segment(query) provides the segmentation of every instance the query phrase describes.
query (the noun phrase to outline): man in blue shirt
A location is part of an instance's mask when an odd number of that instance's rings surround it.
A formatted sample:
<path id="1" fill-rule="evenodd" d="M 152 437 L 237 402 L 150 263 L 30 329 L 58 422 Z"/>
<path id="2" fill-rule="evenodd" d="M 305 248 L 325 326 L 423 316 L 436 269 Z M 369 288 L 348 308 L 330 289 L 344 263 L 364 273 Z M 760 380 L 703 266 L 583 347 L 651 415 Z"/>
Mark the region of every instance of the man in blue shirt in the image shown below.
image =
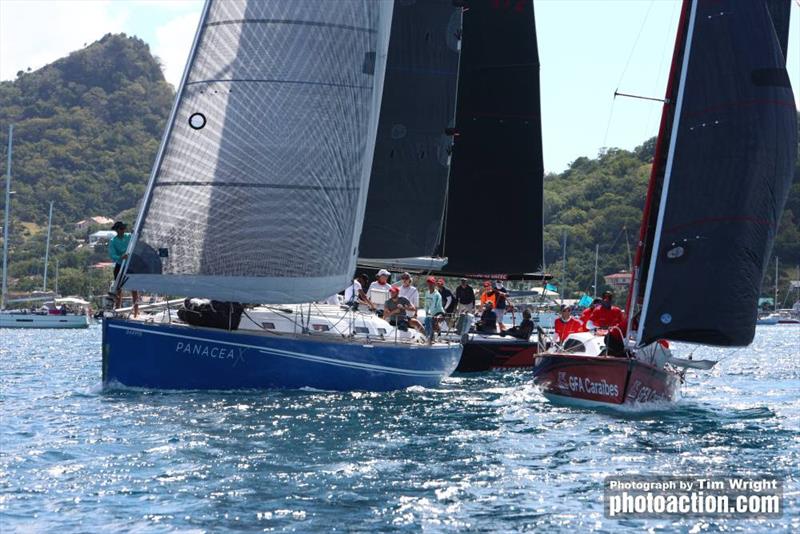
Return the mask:
<path id="1" fill-rule="evenodd" d="M 115 262 L 114 273 L 114 279 L 117 280 L 118 275 L 128 257 L 127 251 L 131 238 L 131 234 L 126 232 L 127 227 L 125 223 L 121 221 L 116 221 L 111 229 L 117 233 L 110 241 L 108 247 L 110 259 Z M 138 292 L 132 290 L 133 307 L 134 317 L 138 316 Z M 122 295 L 121 288 L 117 288 L 116 299 L 116 308 L 121 307 Z"/>

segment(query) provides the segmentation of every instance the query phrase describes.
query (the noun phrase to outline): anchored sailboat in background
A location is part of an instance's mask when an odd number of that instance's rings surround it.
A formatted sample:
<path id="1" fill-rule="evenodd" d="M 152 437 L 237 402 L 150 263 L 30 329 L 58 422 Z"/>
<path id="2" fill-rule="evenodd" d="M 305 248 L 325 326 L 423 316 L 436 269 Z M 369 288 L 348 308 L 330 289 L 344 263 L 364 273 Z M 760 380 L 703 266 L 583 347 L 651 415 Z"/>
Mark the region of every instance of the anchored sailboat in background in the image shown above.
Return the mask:
<path id="1" fill-rule="evenodd" d="M 85 328 L 89 327 L 88 302 L 77 299 L 58 299 L 56 294 L 47 294 L 47 276 L 50 239 L 52 224 L 53 201 L 50 202 L 44 264 L 42 296 L 34 296 L 12 299 L 8 299 L 8 254 L 9 242 L 11 194 L 11 177 L 13 142 L 13 125 L 10 125 L 7 152 L 7 168 L 5 184 L 5 206 L 3 232 L 4 237 L 3 252 L 2 292 L 0 296 L 0 328 L 32 328 L 39 329 L 66 328 L 70 329 L 79 328 Z M 7 303 L 24 304 L 43 301 L 44 305 L 40 308 L 31 310 L 23 309 L 7 309 Z M 67 302 L 79 312 L 67 311 L 66 307 Z"/>
<path id="2" fill-rule="evenodd" d="M 551 401 L 590 406 L 611 405 L 674 399 L 682 378 L 681 368 L 709 369 L 716 362 L 684 360 L 673 357 L 661 339 L 720 346 L 747 346 L 753 339 L 757 317 L 759 291 L 790 185 L 797 154 L 797 110 L 785 66 L 790 0 L 734 2 L 686 0 L 683 6 L 650 181 L 642 221 L 628 306 L 629 349 L 624 357 L 604 356 L 603 340 L 589 333 L 573 335 L 560 351 L 538 356 L 534 379 Z M 704 305 L 714 303 L 713 312 Z"/>
<path id="3" fill-rule="evenodd" d="M 313 0 L 286 2 L 208 0 L 130 244 L 125 287 L 170 295 L 189 295 L 224 301 L 207 305 L 222 315 L 222 328 L 196 327 L 177 319 L 170 309 L 146 321 L 107 315 L 103 325 L 103 383 L 171 389 L 287 388 L 302 387 L 343 390 L 389 390 L 415 385 L 436 385 L 456 367 L 462 349 L 458 343 L 422 343 L 416 334 L 398 331 L 377 316 L 306 303 L 323 299 L 351 284 L 368 197 L 386 198 L 378 188 L 387 187 L 393 159 L 407 159 L 416 142 L 434 144 L 433 150 L 422 148 L 420 159 L 436 157 L 429 173 L 438 179 L 429 192 L 433 212 L 448 168 L 442 136 L 450 121 L 446 112 L 454 108 L 461 10 L 450 2 L 416 3 L 339 0 L 332 10 Z M 436 98 L 437 112 L 430 117 L 422 112 L 406 125 L 392 123 L 399 109 L 416 110 L 418 95 Z M 266 305 L 245 311 L 231 301 Z"/>

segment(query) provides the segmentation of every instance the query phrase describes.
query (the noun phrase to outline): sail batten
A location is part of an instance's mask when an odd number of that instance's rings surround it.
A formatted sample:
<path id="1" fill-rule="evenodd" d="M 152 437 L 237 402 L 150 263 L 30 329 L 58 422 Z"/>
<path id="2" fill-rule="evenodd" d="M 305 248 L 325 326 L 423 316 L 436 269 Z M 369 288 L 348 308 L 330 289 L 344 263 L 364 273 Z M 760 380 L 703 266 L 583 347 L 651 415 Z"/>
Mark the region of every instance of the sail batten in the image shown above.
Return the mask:
<path id="1" fill-rule="evenodd" d="M 158 161 L 128 270 L 128 287 L 148 291 L 264 303 L 313 301 L 335 292 L 347 284 L 354 269 L 377 130 L 393 5 L 389 1 L 339 0 L 335 9 L 321 9 L 315 0 L 209 0 L 161 156 Z"/>
<path id="2" fill-rule="evenodd" d="M 694 2 L 683 59 L 684 64 L 656 225 L 652 237 L 638 340 L 640 346 L 661 338 L 723 346 L 749 345 L 754 334 L 760 287 L 792 178 L 797 150 L 797 114 L 790 85 L 785 82 L 785 62 L 780 39 L 772 23 L 775 16 L 763 2 Z"/>

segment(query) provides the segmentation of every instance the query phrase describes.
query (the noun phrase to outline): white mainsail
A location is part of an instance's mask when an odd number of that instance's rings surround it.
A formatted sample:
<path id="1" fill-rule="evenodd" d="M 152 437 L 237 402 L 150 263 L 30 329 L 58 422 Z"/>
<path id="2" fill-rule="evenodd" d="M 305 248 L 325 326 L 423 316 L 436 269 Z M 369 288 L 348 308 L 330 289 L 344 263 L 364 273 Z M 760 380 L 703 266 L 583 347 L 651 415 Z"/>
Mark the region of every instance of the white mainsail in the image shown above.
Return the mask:
<path id="1" fill-rule="evenodd" d="M 222 300 L 267 303 L 312 301 L 336 292 L 348 284 L 355 266 L 377 130 L 393 6 L 388 0 L 337 0 L 331 3 L 308 0 L 207 0 L 186 70 L 133 236 L 131 261 L 127 271 L 126 288 L 177 295 L 194 295 Z"/>

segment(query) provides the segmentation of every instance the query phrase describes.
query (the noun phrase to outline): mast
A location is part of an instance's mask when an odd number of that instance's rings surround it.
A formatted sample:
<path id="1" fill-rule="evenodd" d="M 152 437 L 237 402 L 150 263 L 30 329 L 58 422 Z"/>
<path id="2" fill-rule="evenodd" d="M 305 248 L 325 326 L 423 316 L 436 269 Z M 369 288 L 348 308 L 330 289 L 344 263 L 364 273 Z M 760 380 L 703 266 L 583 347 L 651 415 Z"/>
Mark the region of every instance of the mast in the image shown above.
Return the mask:
<path id="1" fill-rule="evenodd" d="M 9 127 L 9 133 L 7 155 L 7 164 L 5 196 L 4 229 L 3 260 L 2 292 L 0 295 L 0 309 L 5 309 L 7 290 L 8 267 L 7 266 L 8 255 L 9 233 L 10 194 L 12 153 L 13 137 L 13 123 Z"/>
<path id="2" fill-rule="evenodd" d="M 626 332 L 630 335 L 632 330 L 633 319 L 636 312 L 635 308 L 639 303 L 639 294 L 643 263 L 650 225 L 651 209 L 656 193 L 656 188 L 662 177 L 662 167 L 669 145 L 670 132 L 673 128 L 672 122 L 676 114 L 673 104 L 678 91 L 677 82 L 679 71 L 679 60 L 682 54 L 686 55 L 683 49 L 683 42 L 687 29 L 691 0 L 683 0 L 673 53 L 672 61 L 657 139 L 641 222 L 639 235 L 632 270 L 631 283 L 626 304 L 627 322 Z"/>
<path id="3" fill-rule="evenodd" d="M 47 277 L 48 271 L 49 253 L 49 249 L 51 234 L 53 204 L 52 200 L 49 207 L 48 228 L 46 242 L 45 257 L 44 261 L 43 282 L 43 291 L 47 291 Z"/>
<path id="4" fill-rule="evenodd" d="M 596 244 L 594 274 L 593 298 L 597 299 L 597 284 L 598 268 L 599 248 L 599 244 Z"/>
<path id="5" fill-rule="evenodd" d="M 563 247 L 562 256 L 563 268 L 562 275 L 563 279 L 561 285 L 561 305 L 563 305 L 565 290 L 567 264 L 566 261 L 567 237 L 567 232 L 565 228 L 563 235 Z"/>
<path id="6" fill-rule="evenodd" d="M 778 311 L 778 297 L 779 275 L 779 259 L 776 255 L 775 262 L 775 277 L 774 300 L 774 311 Z"/>

